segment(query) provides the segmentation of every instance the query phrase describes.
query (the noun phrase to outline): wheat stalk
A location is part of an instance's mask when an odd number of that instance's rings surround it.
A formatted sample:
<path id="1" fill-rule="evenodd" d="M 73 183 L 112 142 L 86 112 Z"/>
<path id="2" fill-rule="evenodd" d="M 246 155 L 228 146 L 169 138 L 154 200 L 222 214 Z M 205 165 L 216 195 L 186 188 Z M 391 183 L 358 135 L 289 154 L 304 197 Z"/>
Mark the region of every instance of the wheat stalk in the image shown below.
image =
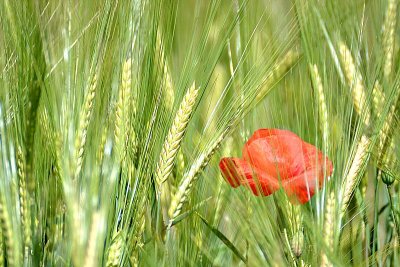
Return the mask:
<path id="1" fill-rule="evenodd" d="M 357 67 L 352 56 L 351 52 L 347 46 L 343 42 L 339 42 L 339 50 L 342 63 L 346 79 L 351 91 L 353 100 L 353 104 L 355 109 L 357 113 L 361 118 L 363 120 L 364 124 L 368 126 L 370 123 L 370 115 L 364 86 L 362 76 Z"/>
<path id="2" fill-rule="evenodd" d="M 172 125 L 168 133 L 161 152 L 160 159 L 157 165 L 157 170 L 156 175 L 158 184 L 160 185 L 166 181 L 172 170 L 175 159 L 179 149 L 190 118 L 193 112 L 194 106 L 196 102 L 197 96 L 199 91 L 196 87 L 194 82 L 193 84 L 185 95 L 179 108 L 176 115 Z"/>
<path id="3" fill-rule="evenodd" d="M 103 245 L 102 244 L 99 239 L 99 238 L 104 231 L 105 229 L 104 216 L 99 212 L 97 211 L 93 213 L 92 218 L 92 222 L 91 229 L 89 235 L 88 244 L 86 252 L 85 261 L 83 265 L 83 266 L 88 267 L 93 267 L 98 266 L 98 256 L 97 252 L 99 247 Z"/>
<path id="4" fill-rule="evenodd" d="M 30 211 L 29 199 L 27 194 L 25 170 L 25 160 L 24 155 L 20 146 L 18 146 L 17 151 L 17 163 L 19 183 L 20 210 L 21 217 L 21 221 L 23 228 L 24 243 L 25 249 L 25 254 L 27 253 L 32 244 L 31 235 Z"/>
<path id="5" fill-rule="evenodd" d="M 315 64 L 310 66 L 310 70 L 314 87 L 318 95 L 318 108 L 320 121 L 320 125 L 321 131 L 323 135 L 323 140 L 325 147 L 328 143 L 329 133 L 328 119 L 328 115 L 326 102 L 321 77 L 320 77 L 317 65 L 316 66 Z"/>
<path id="6" fill-rule="evenodd" d="M 383 39 L 382 44 L 384 51 L 384 76 L 388 81 L 393 71 L 393 59 L 395 43 L 395 35 L 397 15 L 397 10 L 398 0 L 388 0 L 387 8 L 385 18 L 383 29 Z"/>
<path id="7" fill-rule="evenodd" d="M 325 214 L 324 218 L 324 222 L 323 237 L 325 248 L 330 252 L 333 247 L 334 243 L 334 237 L 335 215 L 335 195 L 332 191 L 327 200 Z M 327 255 L 323 250 L 321 257 L 321 266 L 325 267 L 329 267 L 333 266 L 329 259 L 328 259 Z"/>
<path id="8" fill-rule="evenodd" d="M 354 190 L 359 181 L 361 172 L 367 160 L 368 156 L 368 152 L 369 146 L 371 142 L 371 139 L 364 135 L 363 135 L 357 146 L 354 158 L 351 163 L 350 168 L 346 177 L 343 182 L 341 191 L 343 195 L 342 196 L 341 208 L 340 212 L 339 223 L 344 215 L 345 211 L 346 211 L 352 196 Z"/>
<path id="9" fill-rule="evenodd" d="M 75 140 L 75 176 L 73 177 L 77 178 L 80 173 L 83 161 L 83 157 L 84 149 L 86 143 L 87 137 L 87 132 L 92 113 L 93 107 L 93 103 L 95 95 L 97 84 L 97 75 L 94 75 L 93 79 L 92 79 L 90 84 L 89 89 L 85 97 L 83 108 L 81 111 L 79 118 L 78 134 Z"/>
<path id="10" fill-rule="evenodd" d="M 122 69 L 122 80 L 121 85 L 119 89 L 119 93 L 116 108 L 116 116 L 114 136 L 115 138 L 115 146 L 119 157 L 123 160 L 125 156 L 126 138 L 128 134 L 128 127 L 129 119 L 128 115 L 131 95 L 131 81 L 132 59 L 128 58 L 124 63 Z"/>
<path id="11" fill-rule="evenodd" d="M 184 177 L 177 191 L 172 200 L 168 213 L 170 220 L 169 227 L 171 227 L 174 220 L 180 213 L 183 206 L 186 202 L 191 191 L 192 187 L 194 183 L 198 178 L 199 173 L 206 167 L 212 156 L 219 147 L 221 143 L 227 134 L 230 128 L 228 127 L 205 153 L 202 153 L 197 159 L 191 167 L 189 171 Z"/>
<path id="12" fill-rule="evenodd" d="M 85 235 L 84 230 L 81 224 L 82 219 L 82 214 L 79 208 L 79 207 L 78 203 L 74 202 L 73 202 L 69 205 L 71 206 L 69 210 L 70 212 L 70 220 L 69 224 L 72 229 L 69 231 L 72 232 L 71 238 L 72 240 L 72 253 L 73 257 L 72 258 L 74 265 L 79 266 L 83 263 L 81 261 L 83 257 L 82 250 Z M 68 191 L 73 191 L 70 189 L 68 189 Z M 64 191 L 66 191 L 65 188 Z"/>

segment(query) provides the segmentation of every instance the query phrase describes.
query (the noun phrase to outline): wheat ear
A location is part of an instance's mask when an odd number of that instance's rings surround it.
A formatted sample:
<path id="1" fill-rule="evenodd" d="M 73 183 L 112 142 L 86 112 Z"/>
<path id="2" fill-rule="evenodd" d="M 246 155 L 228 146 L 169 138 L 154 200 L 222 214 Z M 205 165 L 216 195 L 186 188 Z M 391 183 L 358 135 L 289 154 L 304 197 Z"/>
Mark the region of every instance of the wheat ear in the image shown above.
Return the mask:
<path id="1" fill-rule="evenodd" d="M 42 132 L 46 142 L 50 143 L 49 147 L 50 146 L 52 145 L 51 142 L 53 142 L 54 138 L 54 132 L 51 125 L 48 113 L 46 109 L 43 109 L 41 113 L 40 111 L 39 117 L 39 121 Z"/>
<path id="2" fill-rule="evenodd" d="M 353 193 L 360 179 L 360 174 L 364 167 L 368 157 L 368 153 L 370 142 L 371 144 L 371 139 L 364 135 L 363 135 L 357 146 L 354 158 L 351 163 L 350 168 L 347 175 L 342 184 L 342 200 L 340 214 L 340 220 L 344 216 L 350 201 Z"/>
<path id="3" fill-rule="evenodd" d="M 297 63 L 300 58 L 300 54 L 296 51 L 292 50 L 289 50 L 283 57 L 267 75 L 265 80 L 263 83 L 263 87 L 256 96 L 256 103 L 257 103 L 262 100 L 274 85 Z"/>
<path id="4" fill-rule="evenodd" d="M 121 85 L 119 89 L 119 93 L 116 108 L 116 117 L 114 134 L 115 142 L 115 146 L 120 159 L 124 159 L 125 156 L 126 138 L 128 134 L 129 126 L 129 115 L 128 117 L 131 94 L 131 81 L 132 59 L 128 58 L 124 63 L 122 69 L 122 78 Z"/>
<path id="5" fill-rule="evenodd" d="M 223 131 L 220 135 L 211 145 L 206 151 L 200 155 L 191 167 L 189 171 L 184 177 L 179 187 L 172 200 L 171 204 L 169 208 L 168 213 L 170 220 L 168 227 L 169 228 L 171 227 L 173 222 L 177 216 L 179 216 L 183 206 L 186 202 L 191 191 L 193 184 L 197 180 L 200 173 L 207 165 L 214 154 L 219 148 L 222 142 L 228 134 L 233 126 L 237 123 L 238 117 L 239 119 L 241 112 L 245 109 L 243 102 L 238 108 L 231 119 L 231 121 Z"/>
<path id="6" fill-rule="evenodd" d="M 388 81 L 390 77 L 393 70 L 393 59 L 395 43 L 395 35 L 397 15 L 397 10 L 398 0 L 388 0 L 388 2 L 383 30 L 383 41 L 382 45 L 384 50 L 384 76 Z"/>
<path id="7" fill-rule="evenodd" d="M 121 232 L 117 233 L 113 239 L 109 249 L 108 255 L 107 259 L 106 264 L 107 267 L 115 267 L 120 266 L 121 261 L 121 257 L 123 253 L 123 240 Z"/>
<path id="8" fill-rule="evenodd" d="M 54 146 L 55 154 L 54 152 L 55 158 L 55 167 L 56 173 L 58 176 L 58 177 L 62 178 L 62 168 L 61 164 L 62 152 L 62 139 L 61 134 L 59 131 L 55 131 L 54 136 Z"/>
<path id="9" fill-rule="evenodd" d="M 228 127 L 205 153 L 202 153 L 197 159 L 191 167 L 189 171 L 184 177 L 177 191 L 172 200 L 168 213 L 170 220 L 169 227 L 171 227 L 173 221 L 180 213 L 183 206 L 186 202 L 191 191 L 192 187 L 194 183 L 198 178 L 199 173 L 206 167 L 211 158 L 215 152 L 219 147 L 221 143 L 228 133 L 230 128 Z"/>
<path id="10" fill-rule="evenodd" d="M 20 259 L 18 251 L 20 251 L 19 250 L 14 241 L 14 234 L 10 219 L 10 216 L 7 209 L 5 207 L 5 202 L 4 195 L 1 195 L 0 198 L 1 198 L 0 209 L 0 217 L 2 233 L 4 238 L 6 256 L 7 262 L 9 266 L 20 266 Z"/>
<path id="11" fill-rule="evenodd" d="M 5 266 L 4 261 L 5 263 L 4 254 L 4 242 L 2 229 L 0 226 L 0 266 Z"/>
<path id="12" fill-rule="evenodd" d="M 83 161 L 83 157 L 84 149 L 86 143 L 87 137 L 87 132 L 90 120 L 92 115 L 93 105 L 94 98 L 97 85 L 97 77 L 95 74 L 90 84 L 89 89 L 85 97 L 83 108 L 81 111 L 79 118 L 78 134 L 75 140 L 75 178 L 79 176 L 81 169 Z"/>
<path id="13" fill-rule="evenodd" d="M 318 68 L 315 64 L 310 66 L 310 70 L 314 87 L 317 93 L 318 97 L 318 107 L 320 126 L 323 137 L 325 147 L 328 143 L 329 133 L 328 118 L 328 114 L 326 102 L 321 78 L 319 74 Z"/>
<path id="14" fill-rule="evenodd" d="M 370 125 L 370 115 L 364 86 L 362 76 L 357 67 L 354 61 L 352 54 L 347 45 L 340 41 L 339 46 L 340 55 L 345 75 L 346 79 L 351 91 L 353 100 L 353 104 L 355 109 L 357 113 L 363 121 L 365 125 Z"/>
<path id="15" fill-rule="evenodd" d="M 99 164 L 101 164 L 103 160 L 104 156 L 104 152 L 108 136 L 108 126 L 109 124 L 107 120 L 105 127 L 102 129 L 101 133 L 101 137 L 97 153 L 97 160 Z"/>
<path id="16" fill-rule="evenodd" d="M 199 90 L 196 87 L 194 82 L 184 97 L 182 102 L 178 110 L 172 125 L 168 133 L 162 149 L 159 162 L 158 162 L 156 175 L 158 184 L 160 185 L 166 181 L 172 170 L 174 162 L 182 141 L 185 132 L 191 116 L 193 112 Z"/>
<path id="17" fill-rule="evenodd" d="M 17 163 L 19 183 L 19 189 L 20 207 L 21 221 L 23 228 L 24 243 L 25 249 L 25 255 L 31 246 L 32 241 L 31 236 L 30 210 L 29 199 L 27 193 L 25 170 L 25 161 L 24 154 L 20 146 L 18 146 L 17 151 Z"/>
<path id="18" fill-rule="evenodd" d="M 289 214 L 289 221 L 290 229 L 292 233 L 292 238 L 290 244 L 290 245 L 292 252 L 297 258 L 301 256 L 303 250 L 304 242 L 304 234 L 302 228 L 302 215 L 301 210 L 299 205 L 294 205 L 288 202 L 287 201 L 287 206 L 290 211 Z"/>
<path id="19" fill-rule="evenodd" d="M 185 164 L 185 159 L 182 149 L 183 148 L 179 149 L 177 157 L 177 173 L 180 175 L 182 175 L 184 171 L 186 163 Z"/>
<path id="20" fill-rule="evenodd" d="M 287 229 L 288 228 L 284 228 L 283 231 L 285 244 L 289 252 L 289 255 L 292 262 L 294 264 L 296 261 L 295 255 L 293 253 L 290 241 L 289 236 Z"/>
<path id="21" fill-rule="evenodd" d="M 171 111 L 173 110 L 174 98 L 175 98 L 173 86 L 172 81 L 172 79 L 170 75 L 169 69 L 165 63 L 164 71 L 165 89 L 165 100 L 166 106 L 169 111 Z"/>
<path id="22" fill-rule="evenodd" d="M 373 104 L 375 112 L 377 118 L 380 119 L 382 114 L 382 110 L 386 101 L 386 97 L 379 82 L 377 81 L 376 81 L 372 92 Z M 388 133 L 390 128 L 391 118 L 391 114 L 392 110 L 390 110 L 387 118 L 384 122 L 379 134 L 379 138 L 378 153 L 381 153 L 382 149 L 383 149 L 384 143 L 386 136 Z"/>
<path id="23" fill-rule="evenodd" d="M 170 72 L 166 59 L 164 50 L 164 46 L 163 46 L 161 33 L 159 30 L 157 33 L 157 51 L 156 51 L 159 57 L 159 63 L 163 69 L 161 70 L 163 71 L 164 87 L 163 93 L 165 101 L 164 100 L 165 106 L 166 106 L 168 111 L 172 111 L 173 109 L 174 100 L 175 96 L 174 93 L 174 89 Z"/>
<path id="24" fill-rule="evenodd" d="M 334 242 L 334 237 L 335 215 L 335 196 L 334 192 L 331 192 L 327 200 L 326 208 L 325 212 L 324 221 L 323 238 L 325 247 L 329 254 L 331 252 L 331 248 L 333 248 Z M 325 267 L 329 267 L 333 266 L 329 259 L 328 258 L 327 254 L 323 251 L 321 257 L 321 266 Z"/>
<path id="25" fill-rule="evenodd" d="M 380 162 L 377 164 L 389 164 L 393 163 L 393 159 L 390 158 L 394 155 L 395 145 L 393 140 L 391 137 L 390 143 L 388 148 L 386 148 L 390 150 L 390 156 L 387 155 L 387 153 L 383 153 L 385 142 L 387 137 L 391 129 L 391 125 L 393 118 L 395 110 L 395 106 L 391 106 L 388 114 L 379 133 L 378 153 Z M 382 115 L 382 110 L 386 101 L 386 97 L 383 91 L 381 86 L 377 80 L 373 89 L 372 95 L 375 113 L 377 118 L 380 119 Z"/>
<path id="26" fill-rule="evenodd" d="M 376 81 L 373 88 L 372 94 L 373 106 L 375 113 L 376 117 L 379 118 L 381 117 L 382 110 L 386 101 L 386 97 L 383 91 L 382 87 L 379 82 L 380 81 Z"/>
<path id="27" fill-rule="evenodd" d="M 392 141 L 393 129 L 393 120 L 395 119 L 395 115 L 397 107 L 396 104 L 392 104 L 394 105 L 391 105 L 389 111 L 381 129 L 379 134 L 381 139 L 381 143 L 382 145 L 379 149 L 381 156 L 385 154 L 391 141 Z M 398 102 L 399 100 L 395 101 Z"/>
<path id="28" fill-rule="evenodd" d="M 136 221 L 133 229 L 138 229 L 138 230 L 133 236 L 131 243 L 134 244 L 133 247 L 132 253 L 130 259 L 133 264 L 133 266 L 138 266 L 139 262 L 139 249 L 141 249 L 144 245 L 142 240 L 141 239 L 142 234 L 144 233 L 145 227 L 145 209 L 142 208 Z"/>
<path id="29" fill-rule="evenodd" d="M 0 199 L 0 226 L 2 234 L 4 239 L 5 249 L 5 253 L 7 265 L 12 266 L 21 266 L 21 256 L 18 237 L 15 232 L 15 227 L 13 227 L 13 217 L 19 220 L 19 218 L 16 218 L 15 214 L 10 214 L 10 206 L 12 210 L 14 207 L 12 203 L 14 199 L 11 199 L 11 194 L 13 190 L 13 181 L 9 180 L 9 183 L 5 182 L 7 176 L 11 178 L 10 167 L 15 168 L 15 165 L 9 166 L 7 167 L 8 163 L 15 163 L 13 162 L 7 162 L 9 155 L 7 155 L 7 139 L 5 140 L 3 139 L 7 136 L 5 132 L 5 123 L 3 115 L 3 110 L 0 102 L 0 137 L 2 138 L 0 141 L 0 152 L 2 153 L 0 156 L 0 175 L 3 183 L 1 188 Z M 11 186 L 11 188 L 7 187 Z"/>
<path id="30" fill-rule="evenodd" d="M 223 212 L 224 200 L 225 191 L 227 187 L 223 184 L 223 180 L 221 177 L 218 182 L 218 189 L 215 212 L 214 219 L 214 224 L 215 224 L 219 221 L 221 217 Z M 230 157 L 232 153 L 233 142 L 233 138 L 229 137 L 226 141 L 223 148 L 222 155 Z"/>

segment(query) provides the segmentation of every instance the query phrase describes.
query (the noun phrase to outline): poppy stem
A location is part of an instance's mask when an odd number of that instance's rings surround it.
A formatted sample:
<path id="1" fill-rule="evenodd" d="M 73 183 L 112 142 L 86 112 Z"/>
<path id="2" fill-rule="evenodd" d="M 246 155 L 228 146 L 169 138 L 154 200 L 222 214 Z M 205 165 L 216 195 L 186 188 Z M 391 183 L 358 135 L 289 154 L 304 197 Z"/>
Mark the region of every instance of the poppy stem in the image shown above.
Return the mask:
<path id="1" fill-rule="evenodd" d="M 391 213 L 393 220 L 397 235 L 399 236 L 399 227 L 396 216 L 394 209 L 393 200 L 392 201 L 391 187 L 390 185 L 387 185 L 387 190 L 389 198 L 389 202 L 391 209 Z"/>

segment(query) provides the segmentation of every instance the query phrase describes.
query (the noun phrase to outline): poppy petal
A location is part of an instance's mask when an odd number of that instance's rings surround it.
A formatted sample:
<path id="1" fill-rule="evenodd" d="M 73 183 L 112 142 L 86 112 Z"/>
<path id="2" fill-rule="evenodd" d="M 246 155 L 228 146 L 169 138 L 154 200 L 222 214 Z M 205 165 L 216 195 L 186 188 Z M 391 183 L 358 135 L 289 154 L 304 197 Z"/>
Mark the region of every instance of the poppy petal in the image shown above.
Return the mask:
<path id="1" fill-rule="evenodd" d="M 325 169 L 325 176 L 329 176 L 332 174 L 333 170 L 333 165 L 329 158 L 325 156 L 322 152 L 312 145 L 305 142 L 303 144 L 303 152 L 304 162 L 306 170 L 312 169 L 321 168 Z M 324 176 L 324 172 L 322 171 L 320 176 Z"/>
<path id="2" fill-rule="evenodd" d="M 259 196 L 261 192 L 262 196 L 267 196 L 271 194 L 272 194 L 280 188 L 280 184 L 278 180 L 274 177 L 262 171 L 258 170 L 256 169 L 258 168 L 253 168 L 254 176 L 254 178 L 248 179 L 246 186 L 250 188 L 254 195 Z"/>
<path id="3" fill-rule="evenodd" d="M 315 188 L 316 186 L 320 187 L 322 183 L 322 179 L 319 179 L 320 175 L 319 174 L 320 170 L 311 169 L 291 179 L 284 181 L 283 186 L 284 190 L 293 203 L 296 199 L 301 204 L 308 202 L 315 192 Z"/>
<path id="4" fill-rule="evenodd" d="M 302 148 L 302 140 L 297 136 L 293 134 L 287 134 L 285 130 L 282 136 L 276 134 L 281 132 L 274 131 L 275 135 L 270 134 L 270 132 L 264 134 L 262 138 L 256 139 L 250 138 L 253 140 L 246 143 L 243 150 L 243 158 L 249 162 L 254 167 L 263 171 L 277 179 L 279 178 L 283 180 L 300 173 L 304 171 L 304 164 L 297 166 L 293 163 L 301 162 L 303 153 Z"/>
<path id="5" fill-rule="evenodd" d="M 260 129 L 256 130 L 247 142 L 247 144 L 251 144 L 252 142 L 256 140 L 265 138 L 273 136 L 290 136 L 299 138 L 297 135 L 287 130 L 275 129 L 271 129 L 263 128 L 265 129 Z"/>
<path id="6" fill-rule="evenodd" d="M 280 186 L 278 181 L 273 177 L 255 168 L 252 168 L 250 164 L 243 160 L 238 158 L 222 158 L 219 164 L 220 169 L 224 178 L 231 186 L 235 188 L 241 185 L 247 187 L 252 191 L 254 195 L 259 196 L 261 192 L 261 195 L 267 196 L 273 193 L 278 190 Z"/>
<path id="7" fill-rule="evenodd" d="M 262 195 L 267 196 L 273 193 L 282 187 L 292 202 L 297 203 L 305 203 L 314 195 L 316 187 L 320 188 L 324 181 L 324 177 L 328 177 L 332 174 L 333 168 L 333 164 L 317 147 L 305 142 L 295 134 L 289 131 L 276 129 L 260 129 L 254 133 L 245 145 L 243 149 L 243 159 L 237 158 L 223 158 L 220 163 L 220 168 L 224 178 L 233 187 L 244 186 L 251 190 L 253 194 L 257 196 Z"/>
<path id="8" fill-rule="evenodd" d="M 250 165 L 245 161 L 241 159 L 237 158 L 222 158 L 219 164 L 220 169 L 224 178 L 231 186 L 235 188 L 242 184 L 247 183 L 247 179 L 252 179 L 252 170 Z"/>

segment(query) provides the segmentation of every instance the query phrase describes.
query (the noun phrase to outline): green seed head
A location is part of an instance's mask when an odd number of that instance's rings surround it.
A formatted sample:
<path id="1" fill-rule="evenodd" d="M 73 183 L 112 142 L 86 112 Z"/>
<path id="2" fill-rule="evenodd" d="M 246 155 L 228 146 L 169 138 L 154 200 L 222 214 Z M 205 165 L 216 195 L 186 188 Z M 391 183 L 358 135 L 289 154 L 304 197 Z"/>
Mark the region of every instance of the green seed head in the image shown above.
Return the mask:
<path id="1" fill-rule="evenodd" d="M 395 178 L 393 175 L 387 172 L 382 172 L 382 180 L 386 185 L 390 186 L 394 182 Z"/>

